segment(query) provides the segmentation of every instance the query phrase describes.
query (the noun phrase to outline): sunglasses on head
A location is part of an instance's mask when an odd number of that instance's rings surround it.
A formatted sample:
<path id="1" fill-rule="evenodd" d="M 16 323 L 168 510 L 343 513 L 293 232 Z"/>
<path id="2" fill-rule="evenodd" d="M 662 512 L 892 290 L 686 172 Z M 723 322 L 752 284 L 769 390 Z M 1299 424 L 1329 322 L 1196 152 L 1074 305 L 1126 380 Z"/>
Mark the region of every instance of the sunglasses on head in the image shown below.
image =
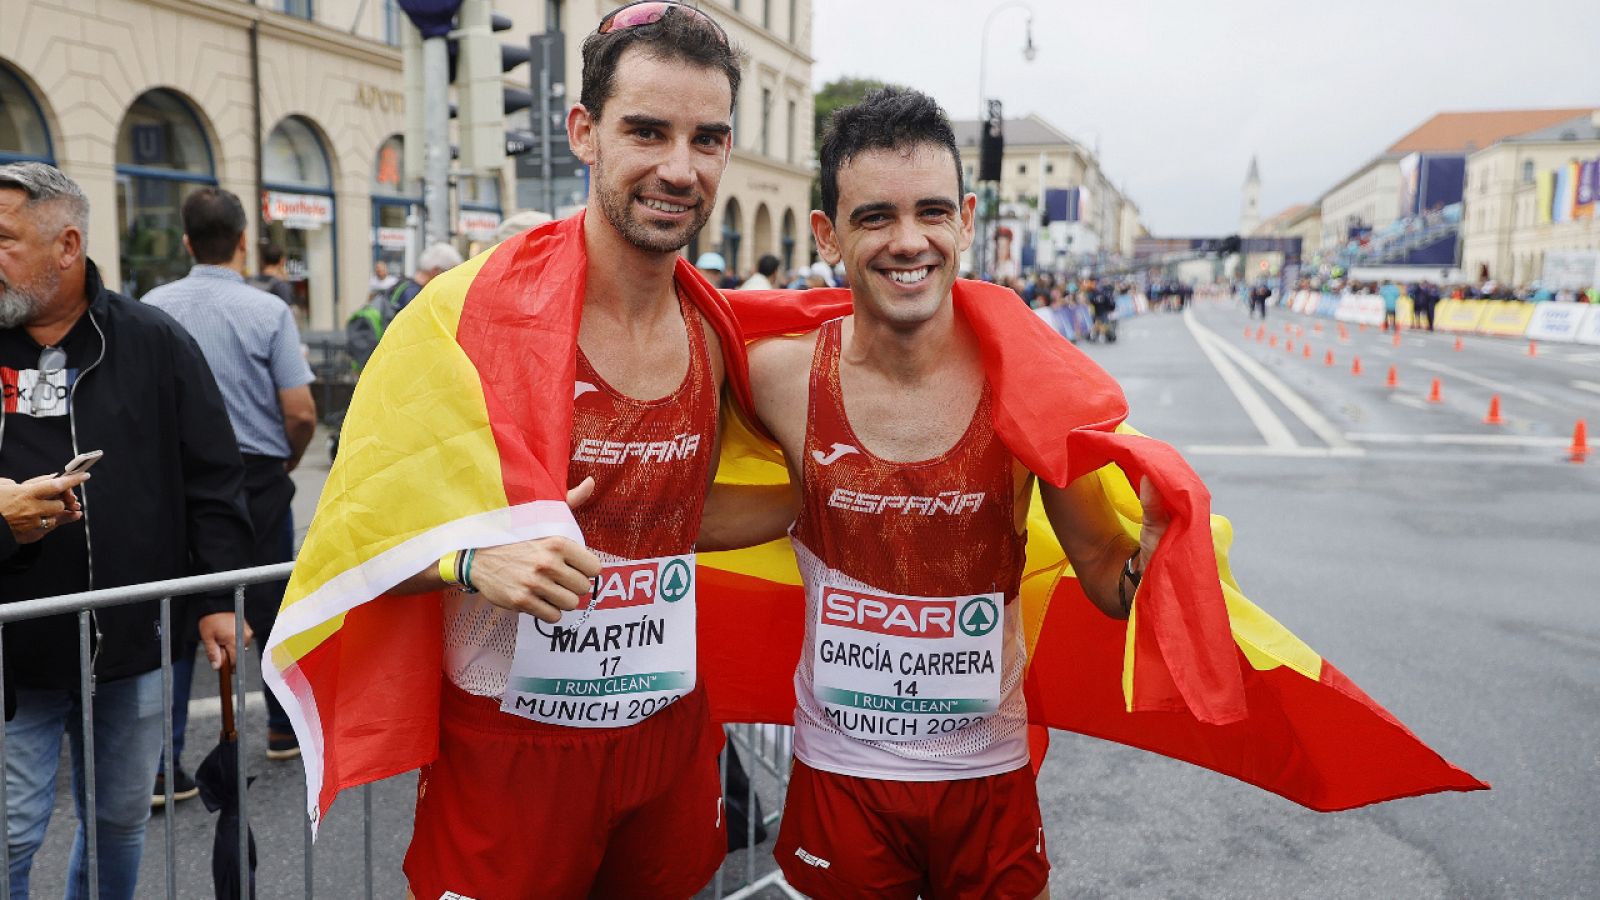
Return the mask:
<path id="1" fill-rule="evenodd" d="M 674 0 L 637 0 L 615 10 L 602 19 L 597 29 L 597 34 L 607 34 L 622 31 L 630 28 L 658 23 L 669 11 L 677 11 L 710 24 L 725 47 L 728 43 L 727 34 L 716 21 L 700 10 Z"/>

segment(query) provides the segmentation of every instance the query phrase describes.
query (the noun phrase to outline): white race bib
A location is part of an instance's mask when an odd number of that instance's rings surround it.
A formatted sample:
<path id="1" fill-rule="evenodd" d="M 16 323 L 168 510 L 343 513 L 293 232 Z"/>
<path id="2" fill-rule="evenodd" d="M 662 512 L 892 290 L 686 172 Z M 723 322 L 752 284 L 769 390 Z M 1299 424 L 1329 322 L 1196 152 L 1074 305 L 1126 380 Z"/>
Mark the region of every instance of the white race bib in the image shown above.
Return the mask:
<path id="1" fill-rule="evenodd" d="M 613 727 L 637 724 L 687 694 L 697 684 L 695 554 L 607 564 L 593 583 L 593 607 L 565 613 L 561 623 L 551 625 L 526 614 L 518 615 L 516 650 L 501 708 L 504 712 L 547 723 L 578 727 Z"/>
<path id="2" fill-rule="evenodd" d="M 998 593 L 938 598 L 900 596 L 825 583 L 815 623 L 813 694 L 834 726 L 853 738 L 877 741 L 914 741 L 955 732 L 975 724 L 998 709 L 1001 698 L 1004 598 Z"/>

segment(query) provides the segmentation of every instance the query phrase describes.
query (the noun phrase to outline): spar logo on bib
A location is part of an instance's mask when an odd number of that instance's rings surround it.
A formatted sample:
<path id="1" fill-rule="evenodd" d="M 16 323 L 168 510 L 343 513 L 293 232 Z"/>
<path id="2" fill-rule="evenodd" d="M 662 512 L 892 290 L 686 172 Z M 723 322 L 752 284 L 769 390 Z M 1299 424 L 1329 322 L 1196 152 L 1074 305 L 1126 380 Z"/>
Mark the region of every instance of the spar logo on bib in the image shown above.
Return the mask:
<path id="1" fill-rule="evenodd" d="M 677 602 L 687 596 L 692 585 L 692 569 L 683 559 L 671 559 L 663 566 L 661 574 L 661 597 L 669 603 Z"/>
<path id="2" fill-rule="evenodd" d="M 844 588 L 828 587 L 824 592 L 821 622 L 883 635 L 917 638 L 939 639 L 953 637 L 956 620 L 956 602 L 951 599 L 916 599 L 883 596 Z"/>
<path id="3" fill-rule="evenodd" d="M 597 597 L 594 610 L 618 609 L 648 605 L 654 602 L 658 593 L 666 602 L 676 602 L 688 595 L 692 586 L 692 569 L 683 559 L 668 559 L 664 565 L 655 560 L 606 566 L 592 582 L 592 589 Z"/>
<path id="4" fill-rule="evenodd" d="M 963 604 L 958 617 L 959 626 L 964 634 L 973 637 L 980 637 L 991 632 L 999 620 L 998 610 L 994 602 L 989 597 L 973 597 Z"/>

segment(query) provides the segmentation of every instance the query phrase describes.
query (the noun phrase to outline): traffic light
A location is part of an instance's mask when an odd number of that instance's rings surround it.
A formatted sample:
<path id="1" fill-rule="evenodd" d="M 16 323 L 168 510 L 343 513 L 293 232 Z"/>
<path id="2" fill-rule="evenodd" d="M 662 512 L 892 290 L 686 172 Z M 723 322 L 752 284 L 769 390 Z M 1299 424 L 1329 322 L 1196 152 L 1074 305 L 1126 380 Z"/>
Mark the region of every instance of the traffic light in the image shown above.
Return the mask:
<path id="1" fill-rule="evenodd" d="M 457 86 L 459 113 L 458 124 L 461 166 L 469 171 L 482 172 L 498 170 L 503 166 L 510 141 L 505 126 L 505 115 L 531 106 L 533 98 L 529 92 L 503 86 L 502 75 L 529 60 L 529 49 L 523 44 L 501 44 L 493 35 L 512 28 L 512 20 L 492 11 L 489 0 L 462 0 L 457 17 L 452 78 Z"/>
<path id="2" fill-rule="evenodd" d="M 979 170 L 978 181 L 983 182 L 997 182 L 1001 181 L 1002 161 L 1004 146 L 1002 105 L 1000 100 L 989 100 L 987 108 L 989 113 L 981 126 L 979 154 Z"/>

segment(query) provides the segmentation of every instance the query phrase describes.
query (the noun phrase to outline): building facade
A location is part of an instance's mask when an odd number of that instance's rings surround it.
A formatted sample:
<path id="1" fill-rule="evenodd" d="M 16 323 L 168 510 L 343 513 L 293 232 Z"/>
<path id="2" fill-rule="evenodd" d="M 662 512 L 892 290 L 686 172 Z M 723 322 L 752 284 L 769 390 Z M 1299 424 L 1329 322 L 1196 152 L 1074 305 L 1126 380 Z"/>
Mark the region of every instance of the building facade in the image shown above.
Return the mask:
<path id="1" fill-rule="evenodd" d="M 1546 255 L 1552 251 L 1600 251 L 1600 219 L 1596 215 L 1593 180 L 1582 198 L 1571 216 L 1554 216 L 1555 173 L 1575 163 L 1588 164 L 1593 179 L 1594 161 L 1600 158 L 1600 111 L 1558 125 L 1501 141 L 1468 157 L 1464 198 L 1462 266 L 1465 276 L 1475 280 L 1492 280 L 1509 287 L 1529 284 L 1542 277 Z"/>
<path id="2" fill-rule="evenodd" d="M 373 263 L 382 258 L 403 275 L 415 251 L 420 173 L 405 171 L 405 96 L 400 47 L 408 23 L 393 0 L 102 0 L 89 12 L 74 0 L 5 0 L 5 26 L 0 28 L 0 161 L 35 159 L 55 163 L 83 186 L 92 204 L 89 251 L 108 283 L 136 296 L 188 272 L 178 213 L 184 196 L 200 186 L 217 185 L 246 199 L 251 245 L 266 239 L 282 244 L 305 325 L 314 330 L 335 329 L 367 299 Z M 805 222 L 811 175 L 810 0 L 731 0 L 705 4 L 748 56 L 736 114 L 736 145 L 708 231 L 748 270 L 763 251 L 809 260 L 810 242 Z M 447 215 L 456 244 L 467 254 L 485 248 L 501 218 L 515 211 L 516 167 L 509 159 L 500 172 L 457 175 Z M 579 85 L 582 39 L 616 3 L 611 0 L 496 0 L 495 8 L 514 22 L 499 38 L 517 43 L 553 24 L 565 33 L 567 83 Z M 507 73 L 506 85 L 528 87 L 526 65 Z"/>
<path id="3" fill-rule="evenodd" d="M 1046 231 L 1047 246 L 1076 261 L 1092 259 L 1131 258 L 1135 239 L 1146 234 L 1136 205 L 1107 177 L 1094 153 L 1039 116 L 1033 114 L 1004 122 L 1005 142 L 998 196 L 1002 222 L 1039 224 L 1039 211 L 1048 192 L 1073 191 L 1073 199 L 1066 221 L 1054 221 Z M 976 120 L 952 120 L 968 190 L 976 188 L 980 123 Z M 1045 259 L 1039 265 L 1048 269 L 1052 261 Z"/>

